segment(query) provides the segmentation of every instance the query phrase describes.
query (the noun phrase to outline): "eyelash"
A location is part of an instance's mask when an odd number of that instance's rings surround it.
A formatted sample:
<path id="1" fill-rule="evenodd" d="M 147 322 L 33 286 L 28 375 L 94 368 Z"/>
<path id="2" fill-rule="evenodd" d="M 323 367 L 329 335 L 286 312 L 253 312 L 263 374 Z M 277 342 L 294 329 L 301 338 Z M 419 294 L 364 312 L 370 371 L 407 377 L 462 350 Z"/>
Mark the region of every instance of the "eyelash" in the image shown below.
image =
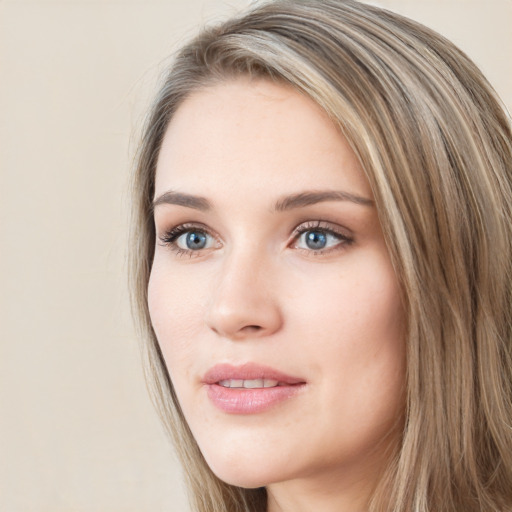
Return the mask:
<path id="1" fill-rule="evenodd" d="M 333 228 L 331 224 L 325 221 L 311 221 L 301 224 L 294 229 L 291 245 L 292 247 L 297 245 L 302 235 L 309 232 L 315 232 L 320 233 L 337 238 L 340 241 L 332 247 L 319 249 L 318 250 L 295 247 L 295 249 L 313 256 L 323 255 L 333 251 L 340 250 L 354 242 L 354 239 L 350 236 L 340 230 Z M 204 251 L 211 248 L 194 250 L 179 248 L 176 242 L 183 234 L 194 232 L 201 233 L 211 237 L 215 242 L 219 243 L 218 239 L 203 225 L 199 224 L 186 223 L 177 226 L 166 232 L 160 237 L 161 244 L 170 248 L 177 256 L 181 257 L 185 256 L 194 257 L 200 256 Z"/>
<path id="2" fill-rule="evenodd" d="M 212 237 L 215 240 L 217 240 L 204 225 L 198 224 L 185 223 L 177 226 L 164 233 L 160 238 L 161 244 L 168 247 L 178 256 L 187 256 L 192 257 L 199 256 L 202 251 L 198 250 L 198 251 L 189 250 L 180 248 L 176 243 L 177 240 L 181 235 L 192 232 L 202 233 Z"/>
<path id="3" fill-rule="evenodd" d="M 317 250 L 300 248 L 296 247 L 296 249 L 314 256 L 323 255 L 338 250 L 340 250 L 349 245 L 355 240 L 352 237 L 338 229 L 334 228 L 331 224 L 324 221 L 319 220 L 317 221 L 310 221 L 299 225 L 293 232 L 293 243 L 297 244 L 302 235 L 309 232 L 315 232 L 320 233 L 337 238 L 338 242 L 335 246 Z"/>

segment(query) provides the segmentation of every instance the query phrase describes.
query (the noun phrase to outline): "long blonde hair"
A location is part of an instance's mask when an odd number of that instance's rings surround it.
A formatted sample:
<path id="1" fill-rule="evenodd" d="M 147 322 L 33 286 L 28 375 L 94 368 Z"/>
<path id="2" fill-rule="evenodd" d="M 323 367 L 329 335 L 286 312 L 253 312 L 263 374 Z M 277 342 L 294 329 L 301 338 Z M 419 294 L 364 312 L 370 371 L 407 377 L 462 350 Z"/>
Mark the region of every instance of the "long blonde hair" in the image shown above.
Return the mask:
<path id="1" fill-rule="evenodd" d="M 151 109 L 141 144 L 134 180 L 134 209 L 131 274 L 135 311 L 140 323 L 147 356 L 147 375 L 160 413 L 173 438 L 185 469 L 194 509 L 201 512 L 265 511 L 265 489 L 240 489 L 219 481 L 207 467 L 181 412 L 150 321 L 147 304 L 147 289 L 155 241 L 152 208 L 156 159 L 166 127 L 185 98 L 198 89 L 243 75 L 288 83 L 318 103 L 337 124 L 361 162 L 372 188 L 384 234 L 402 290 L 408 318 L 406 419 L 400 449 L 392 459 L 370 504 L 370 511 L 405 512 L 512 511 L 512 136 L 509 120 L 494 91 L 468 57 L 440 35 L 412 21 L 382 9 L 349 0 L 278 0 L 203 32 L 180 51 Z"/>

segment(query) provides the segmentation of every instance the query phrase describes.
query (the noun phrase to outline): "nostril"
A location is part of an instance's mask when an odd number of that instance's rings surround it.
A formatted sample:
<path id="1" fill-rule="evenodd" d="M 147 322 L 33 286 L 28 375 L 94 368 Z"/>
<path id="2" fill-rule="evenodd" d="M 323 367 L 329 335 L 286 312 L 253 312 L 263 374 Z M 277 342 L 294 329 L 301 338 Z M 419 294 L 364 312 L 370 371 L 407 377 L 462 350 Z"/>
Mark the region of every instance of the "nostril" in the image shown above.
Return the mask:
<path id="1" fill-rule="evenodd" d="M 261 326 L 255 325 L 247 325 L 249 326 L 245 326 L 242 330 L 248 332 L 257 332 L 261 330 L 262 328 Z"/>

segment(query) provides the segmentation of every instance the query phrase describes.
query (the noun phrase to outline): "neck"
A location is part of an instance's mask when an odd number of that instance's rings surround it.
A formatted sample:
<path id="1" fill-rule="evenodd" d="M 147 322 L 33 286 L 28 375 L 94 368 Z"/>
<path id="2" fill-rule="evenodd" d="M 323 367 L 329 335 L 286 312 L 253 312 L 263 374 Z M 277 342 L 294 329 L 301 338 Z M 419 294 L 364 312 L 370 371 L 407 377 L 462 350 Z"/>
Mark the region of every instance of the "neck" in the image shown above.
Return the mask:
<path id="1" fill-rule="evenodd" d="M 368 480 L 355 478 L 349 480 L 337 477 L 342 475 L 332 474 L 332 473 L 323 477 L 318 475 L 313 479 L 306 478 L 269 485 L 267 489 L 268 499 L 267 512 L 309 512 L 313 510 L 320 510 L 324 512 L 367 512 L 369 500 L 374 487 L 369 485 Z"/>
<path id="2" fill-rule="evenodd" d="M 268 497 L 267 512 L 309 512 L 313 510 L 320 510 L 324 512 L 368 512 L 370 500 L 393 460 L 393 446 L 389 446 L 386 455 L 382 460 L 374 456 L 377 454 L 369 454 L 357 465 L 349 465 L 349 467 L 325 468 L 323 472 L 312 471 L 309 475 L 303 475 L 299 478 L 271 484 L 266 487 Z M 380 495 L 380 499 L 386 499 L 384 495 Z"/>

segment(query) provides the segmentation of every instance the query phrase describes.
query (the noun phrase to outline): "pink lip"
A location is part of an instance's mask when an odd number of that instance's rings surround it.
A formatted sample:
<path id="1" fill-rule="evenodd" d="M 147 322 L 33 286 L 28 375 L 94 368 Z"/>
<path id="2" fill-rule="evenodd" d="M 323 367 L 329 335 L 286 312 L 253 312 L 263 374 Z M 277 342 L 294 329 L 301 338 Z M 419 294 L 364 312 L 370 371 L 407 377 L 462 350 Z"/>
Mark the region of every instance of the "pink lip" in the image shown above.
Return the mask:
<path id="1" fill-rule="evenodd" d="M 261 365 L 254 363 L 248 363 L 238 366 L 227 364 L 219 364 L 209 369 L 203 378 L 203 382 L 207 384 L 215 384 L 222 380 L 235 379 L 239 380 L 268 379 L 276 380 L 281 383 L 291 385 L 304 383 L 304 379 L 299 378 L 287 375 L 270 367 Z"/>
<path id="2" fill-rule="evenodd" d="M 304 388 L 305 383 L 303 379 L 288 375 L 269 367 L 252 363 L 248 363 L 240 366 L 235 366 L 227 364 L 219 364 L 209 369 L 203 378 L 203 382 L 207 387 L 207 395 L 215 406 L 225 412 L 233 414 L 253 414 L 263 412 L 271 407 L 292 397 Z M 219 385 L 220 380 L 252 380 L 254 379 L 278 380 L 279 385 L 275 387 L 250 389 L 242 388 L 229 388 Z"/>

